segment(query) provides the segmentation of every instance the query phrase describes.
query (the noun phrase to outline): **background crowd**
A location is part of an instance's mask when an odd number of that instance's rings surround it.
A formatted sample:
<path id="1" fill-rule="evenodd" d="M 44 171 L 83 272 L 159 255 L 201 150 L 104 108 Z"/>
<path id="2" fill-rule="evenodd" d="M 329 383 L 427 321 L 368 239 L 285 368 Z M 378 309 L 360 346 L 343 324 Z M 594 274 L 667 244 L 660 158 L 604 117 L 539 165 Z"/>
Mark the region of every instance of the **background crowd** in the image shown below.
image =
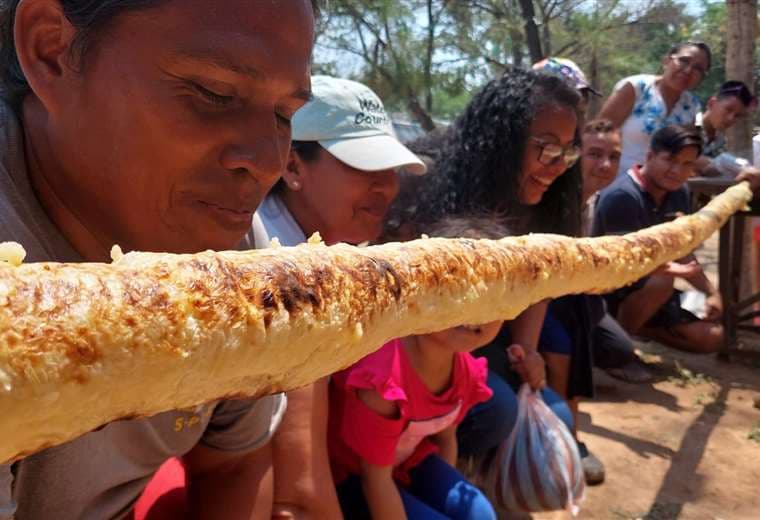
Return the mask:
<path id="1" fill-rule="evenodd" d="M 78 2 L 35 0 L 2 7 L 3 100 L 0 112 L 0 238 L 23 242 L 31 261 L 103 261 L 114 242 L 127 249 L 179 252 L 267 246 L 274 237 L 283 245 L 297 245 L 318 231 L 327 244 L 413 240 L 421 235 L 480 239 L 547 231 L 570 236 L 621 234 L 664 222 L 692 210 L 686 181 L 695 174 L 718 174 L 725 130 L 755 108 L 755 97 L 741 81 L 723 82 L 703 105 L 693 91 L 711 74 L 712 54 L 705 42 L 674 43 L 661 57 L 660 73 L 625 76 L 614 85 L 597 118 L 586 121 L 587 106 L 600 96 L 573 61 L 549 56 L 530 67 L 509 67 L 478 90 L 452 123 L 406 146 L 399 141 L 382 100 L 365 84 L 309 72 L 315 4 L 297 1 L 287 11 L 268 3 L 231 2 L 209 14 L 200 2 Z M 524 386 L 539 394 L 571 435 L 588 484 L 601 484 L 605 477 L 603 453 L 592 454 L 577 435 L 579 399 L 594 397 L 593 364 L 626 381 L 644 382 L 649 374 L 633 352 L 631 336 L 651 338 L 677 349 L 709 353 L 722 343 L 720 296 L 693 256 L 666 265 L 631 286 L 604 296 L 578 295 L 538 303 L 506 323 L 468 324 L 433 333 L 394 339 L 354 365 L 305 389 L 255 400 L 226 400 L 145 419 L 118 421 L 78 439 L 0 467 L 0 518 L 251 518 L 497 518 L 498 496 L 478 479 L 500 460 L 495 455 L 509 438 L 519 417 L 518 392 Z M 705 295 L 704 310 L 685 311 L 673 280 L 682 279 Z M 551 466 L 533 467 L 542 479 Z M 756 171 L 739 174 L 755 180 Z"/>

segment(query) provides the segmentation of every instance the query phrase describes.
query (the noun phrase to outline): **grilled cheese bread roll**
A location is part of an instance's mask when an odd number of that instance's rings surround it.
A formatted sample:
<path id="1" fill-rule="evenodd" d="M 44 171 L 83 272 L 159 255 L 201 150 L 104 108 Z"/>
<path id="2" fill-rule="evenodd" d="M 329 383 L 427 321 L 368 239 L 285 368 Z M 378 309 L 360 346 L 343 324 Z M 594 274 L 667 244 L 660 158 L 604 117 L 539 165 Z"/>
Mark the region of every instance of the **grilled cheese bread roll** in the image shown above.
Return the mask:
<path id="1" fill-rule="evenodd" d="M 453 326 L 513 318 L 534 302 L 571 293 L 603 293 L 635 281 L 665 262 L 688 254 L 752 198 L 744 184 L 730 189 L 696 214 L 625 236 L 579 239 L 550 235 L 534 235 L 497 240 L 427 239 L 363 248 L 314 244 L 244 252 L 207 252 L 191 255 L 116 252 L 113 264 L 83 263 L 74 264 L 36 263 L 17 266 L 0 262 L 0 406 L 3 428 L 0 437 L 0 461 L 10 461 L 67 441 L 114 420 L 151 415 L 225 398 L 263 395 L 297 388 L 345 367 L 394 338 L 444 329 Z"/>

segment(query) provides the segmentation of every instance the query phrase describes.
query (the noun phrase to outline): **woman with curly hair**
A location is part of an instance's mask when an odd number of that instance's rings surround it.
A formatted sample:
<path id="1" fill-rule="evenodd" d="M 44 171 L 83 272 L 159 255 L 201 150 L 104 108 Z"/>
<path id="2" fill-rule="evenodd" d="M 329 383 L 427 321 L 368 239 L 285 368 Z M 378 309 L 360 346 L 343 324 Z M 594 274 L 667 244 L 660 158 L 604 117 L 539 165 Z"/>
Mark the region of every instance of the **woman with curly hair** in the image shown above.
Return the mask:
<path id="1" fill-rule="evenodd" d="M 511 69 L 478 92 L 463 113 L 447 131 L 426 136 L 409 145 L 411 149 L 430 164 L 428 177 L 418 179 L 402 176 L 400 194 L 391 211 L 386 233 L 401 238 L 418 235 L 416 224 L 436 221 L 443 216 L 483 212 L 495 212 L 506 218 L 510 227 L 518 233 L 549 232 L 575 236 L 580 232 L 581 181 L 577 130 L 579 94 L 563 77 L 540 72 Z M 509 435 L 516 418 L 517 405 L 513 388 L 526 381 L 534 388 L 544 388 L 547 379 L 552 390 L 543 389 L 544 400 L 571 427 L 572 421 L 570 411 L 557 393 L 570 398 L 589 394 L 590 358 L 572 347 L 574 334 L 569 334 L 551 313 L 546 316 L 546 302 L 534 306 L 507 325 L 494 343 L 480 350 L 479 354 L 488 357 L 491 374 L 489 383 L 494 391 L 493 399 L 474 408 L 458 431 L 463 455 L 479 455 L 496 446 Z M 506 347 L 512 344 L 522 345 L 526 355 L 521 359 L 509 359 Z"/>
<path id="2" fill-rule="evenodd" d="M 463 113 L 447 131 L 424 136 L 409 146 L 418 154 L 434 161 L 433 174 L 418 184 L 416 192 L 395 204 L 391 226 L 421 219 L 433 221 L 443 215 L 482 211 L 498 212 L 520 227 L 519 232 L 551 231 L 576 236 L 579 230 L 581 177 L 578 168 L 572 168 L 579 155 L 576 131 L 579 93 L 558 76 L 512 68 L 499 78 L 488 83 L 472 100 Z M 416 202 L 411 208 L 407 203 L 412 196 Z"/>

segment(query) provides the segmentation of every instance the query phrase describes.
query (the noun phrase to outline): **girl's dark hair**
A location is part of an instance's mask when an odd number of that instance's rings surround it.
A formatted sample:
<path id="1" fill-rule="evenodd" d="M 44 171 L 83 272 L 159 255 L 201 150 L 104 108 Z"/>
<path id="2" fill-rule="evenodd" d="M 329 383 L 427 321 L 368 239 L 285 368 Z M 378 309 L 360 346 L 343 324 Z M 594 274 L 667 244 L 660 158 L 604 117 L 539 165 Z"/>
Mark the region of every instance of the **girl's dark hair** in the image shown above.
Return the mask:
<path id="1" fill-rule="evenodd" d="M 72 48 L 72 58 L 78 61 L 84 59 L 88 49 L 115 18 L 122 14 L 157 7 L 168 0 L 59 0 L 65 15 L 78 32 Z M 18 61 L 14 41 L 13 32 L 16 10 L 21 0 L 0 0 L 0 95 L 13 106 L 18 106 L 22 99 L 30 90 L 29 86 Z M 316 17 L 319 12 L 319 6 L 322 0 L 311 0 Z"/>
<path id="2" fill-rule="evenodd" d="M 580 228 L 581 177 L 579 163 L 558 178 L 547 191 L 539 204 L 532 206 L 521 204 L 517 195 L 519 179 L 531 125 L 537 113 L 549 106 L 567 107 L 576 110 L 581 96 L 559 76 L 514 68 L 489 83 L 475 95 L 463 113 L 444 134 L 427 136 L 408 145 L 413 152 L 434 158 L 435 164 L 426 175 L 417 179 L 402 176 L 400 194 L 389 215 L 388 227 L 401 226 L 410 221 L 422 224 L 437 221 L 445 215 L 457 215 L 484 212 L 495 212 L 509 220 L 514 232 L 551 232 L 577 236 Z"/>
<path id="3" fill-rule="evenodd" d="M 510 235 L 510 231 L 504 220 L 495 215 L 482 214 L 472 215 L 452 216 L 444 218 L 438 221 L 420 228 L 420 231 L 430 237 L 449 238 L 492 239 L 500 239 Z"/>
<path id="4" fill-rule="evenodd" d="M 666 56 L 672 56 L 679 52 L 683 49 L 689 47 L 695 47 L 699 49 L 706 55 L 707 59 L 707 72 L 711 68 L 712 55 L 710 47 L 704 42 L 700 41 L 687 41 L 685 42 L 677 43 L 670 48 Z"/>

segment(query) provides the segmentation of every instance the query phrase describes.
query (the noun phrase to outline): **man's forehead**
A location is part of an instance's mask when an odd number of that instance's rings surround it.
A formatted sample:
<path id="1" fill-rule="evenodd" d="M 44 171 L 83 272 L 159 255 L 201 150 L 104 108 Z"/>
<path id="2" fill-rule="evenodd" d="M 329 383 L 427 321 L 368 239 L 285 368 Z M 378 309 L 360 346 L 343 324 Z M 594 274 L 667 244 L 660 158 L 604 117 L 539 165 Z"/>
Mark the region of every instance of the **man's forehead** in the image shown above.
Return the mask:
<path id="1" fill-rule="evenodd" d="M 177 56 L 202 60 L 229 70 L 261 79 L 263 74 L 289 72 L 295 76 L 308 67 L 312 46 L 313 18 L 310 10 L 296 9 L 295 4 L 283 13 L 275 6 L 276 2 L 254 2 L 234 0 L 217 4 L 198 0 L 183 0 L 179 2 L 170 2 L 159 8 L 149 17 L 144 13 L 145 20 L 139 19 L 138 24 L 159 26 L 164 48 Z M 290 61 L 287 65 L 275 58 L 278 53 L 285 53 Z M 309 2 L 297 2 L 309 7 Z"/>

